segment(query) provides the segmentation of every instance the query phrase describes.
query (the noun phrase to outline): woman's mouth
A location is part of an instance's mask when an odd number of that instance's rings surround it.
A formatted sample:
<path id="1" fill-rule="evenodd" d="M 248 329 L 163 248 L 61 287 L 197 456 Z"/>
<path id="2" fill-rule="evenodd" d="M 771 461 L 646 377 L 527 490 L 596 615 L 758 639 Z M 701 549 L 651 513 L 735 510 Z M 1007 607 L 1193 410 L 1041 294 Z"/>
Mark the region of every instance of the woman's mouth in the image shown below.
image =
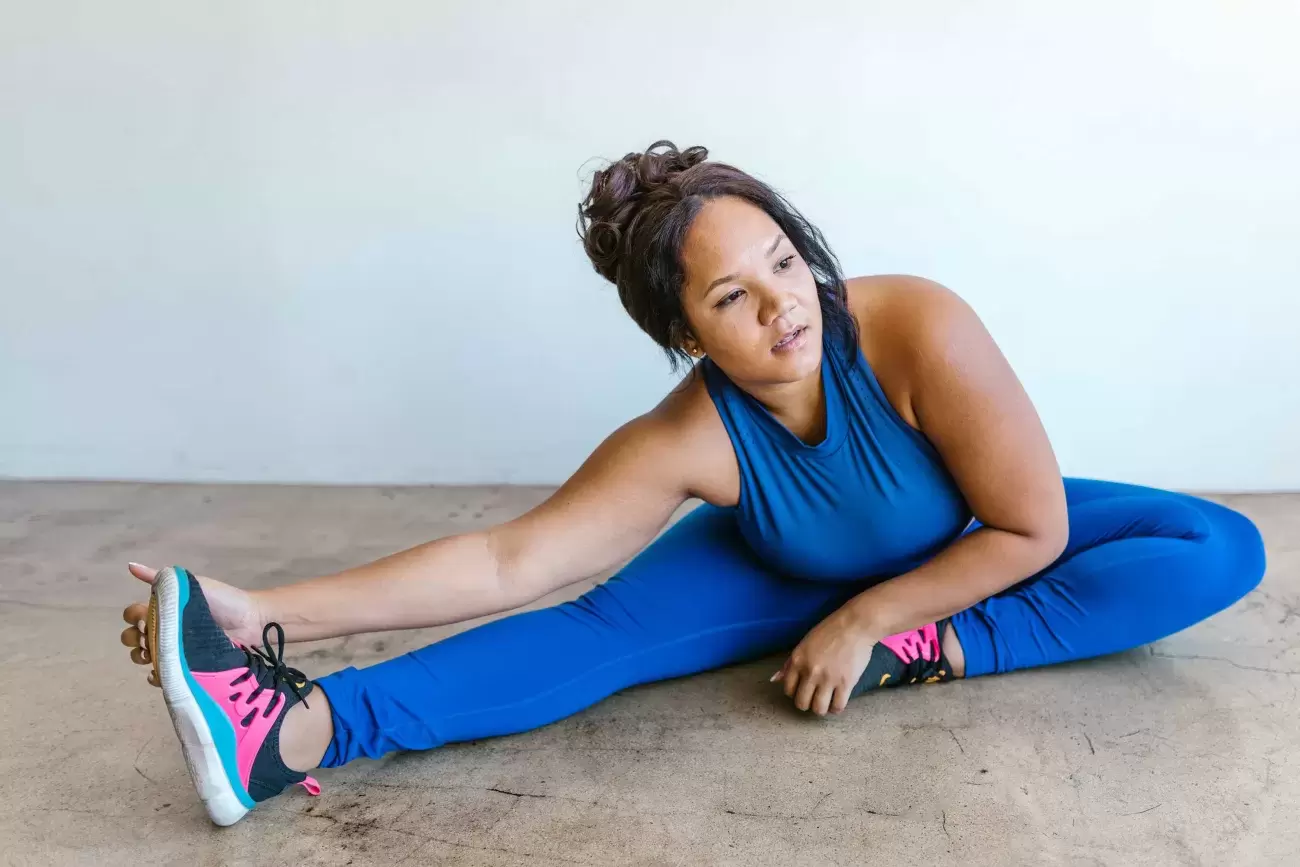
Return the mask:
<path id="1" fill-rule="evenodd" d="M 774 353 L 786 353 L 794 351 L 802 347 L 806 342 L 806 338 L 807 326 L 799 326 L 784 335 L 773 347 L 771 351 Z"/>

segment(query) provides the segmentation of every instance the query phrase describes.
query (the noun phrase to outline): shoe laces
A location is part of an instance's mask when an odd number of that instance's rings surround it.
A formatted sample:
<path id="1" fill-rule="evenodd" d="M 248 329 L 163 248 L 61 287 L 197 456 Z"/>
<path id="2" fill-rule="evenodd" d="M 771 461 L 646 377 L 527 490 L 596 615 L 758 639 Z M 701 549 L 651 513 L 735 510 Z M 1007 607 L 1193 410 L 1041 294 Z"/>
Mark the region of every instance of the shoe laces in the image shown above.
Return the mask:
<path id="1" fill-rule="evenodd" d="M 251 702 L 268 689 L 280 694 L 292 692 L 305 706 L 309 707 L 302 691 L 307 686 L 308 678 L 300 671 L 285 664 L 283 656 L 286 636 L 282 627 L 278 622 L 269 622 L 264 628 L 262 636 L 263 649 L 240 646 L 246 657 L 247 671 L 231 682 L 231 686 L 236 686 L 253 677 L 257 685 L 246 699 Z M 268 704 L 263 716 L 269 716 L 276 703 L 273 699 Z M 273 650 L 270 636 L 273 629 L 276 635 L 276 645 Z"/>

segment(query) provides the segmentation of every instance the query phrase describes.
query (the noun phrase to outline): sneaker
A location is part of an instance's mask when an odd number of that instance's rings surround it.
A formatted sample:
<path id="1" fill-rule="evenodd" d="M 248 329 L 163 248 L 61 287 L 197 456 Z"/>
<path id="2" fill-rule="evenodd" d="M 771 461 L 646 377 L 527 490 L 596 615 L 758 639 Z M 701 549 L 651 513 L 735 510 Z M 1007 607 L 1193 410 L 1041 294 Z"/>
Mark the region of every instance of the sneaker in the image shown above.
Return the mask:
<path id="1" fill-rule="evenodd" d="M 287 711 L 310 694 L 314 686 L 302 673 L 283 665 L 284 631 L 278 623 L 268 623 L 263 633 L 264 651 L 237 646 L 214 621 L 197 579 L 185 569 L 171 566 L 160 571 L 154 583 L 148 611 L 147 631 L 155 670 L 193 782 L 214 824 L 232 825 L 258 804 L 297 783 L 315 796 L 321 790 L 315 780 L 284 765 L 278 746 L 280 727 Z M 270 634 L 276 632 L 278 650 L 271 649 Z"/>
<path id="2" fill-rule="evenodd" d="M 941 637 L 951 621 L 946 619 L 920 628 L 884 638 L 875 647 L 864 673 L 849 696 L 853 697 L 873 689 L 919 683 L 934 683 L 953 679 L 952 668 L 942 651 Z"/>

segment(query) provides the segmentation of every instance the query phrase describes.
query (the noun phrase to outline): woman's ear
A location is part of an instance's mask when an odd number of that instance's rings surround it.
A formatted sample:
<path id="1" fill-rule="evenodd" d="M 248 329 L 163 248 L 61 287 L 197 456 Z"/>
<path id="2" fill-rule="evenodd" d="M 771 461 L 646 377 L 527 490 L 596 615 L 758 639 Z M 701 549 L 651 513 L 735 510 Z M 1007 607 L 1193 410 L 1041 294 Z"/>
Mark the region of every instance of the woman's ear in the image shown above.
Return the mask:
<path id="1" fill-rule="evenodd" d="M 688 326 L 683 322 L 678 322 L 672 327 L 670 339 L 683 351 L 694 358 L 702 358 L 705 353 Z"/>

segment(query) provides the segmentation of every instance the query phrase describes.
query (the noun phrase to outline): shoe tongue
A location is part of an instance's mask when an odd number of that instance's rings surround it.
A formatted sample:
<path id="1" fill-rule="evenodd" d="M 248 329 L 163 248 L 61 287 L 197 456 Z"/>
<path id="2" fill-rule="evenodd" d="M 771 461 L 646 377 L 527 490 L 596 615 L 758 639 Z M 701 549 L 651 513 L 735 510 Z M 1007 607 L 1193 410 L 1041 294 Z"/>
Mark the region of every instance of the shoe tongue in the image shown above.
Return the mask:
<path id="1" fill-rule="evenodd" d="M 275 679 L 275 685 L 286 697 L 287 703 L 286 707 L 290 707 L 311 694 L 315 687 L 314 682 L 304 676 L 301 680 L 293 674 L 285 672 L 283 676 Z M 265 669 L 269 670 L 270 666 L 264 665 Z"/>

